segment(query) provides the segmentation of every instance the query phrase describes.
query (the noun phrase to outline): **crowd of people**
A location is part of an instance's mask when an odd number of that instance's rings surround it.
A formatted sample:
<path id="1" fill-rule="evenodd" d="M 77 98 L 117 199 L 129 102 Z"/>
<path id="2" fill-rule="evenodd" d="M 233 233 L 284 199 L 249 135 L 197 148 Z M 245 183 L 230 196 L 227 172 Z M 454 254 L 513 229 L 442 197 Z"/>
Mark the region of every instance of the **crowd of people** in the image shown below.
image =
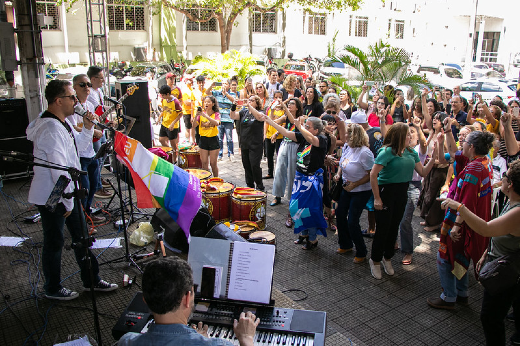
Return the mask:
<path id="1" fill-rule="evenodd" d="M 264 191 L 263 179 L 273 179 L 271 208 L 281 204 L 284 197 L 290 202 L 286 225 L 299 235 L 294 244 L 300 244 L 304 250 L 312 250 L 318 246 L 318 235 L 327 236 L 327 230 L 338 233 L 338 254 L 355 252 L 354 263 L 361 264 L 368 260 L 371 276 L 381 280 L 383 272 L 394 275 L 392 258 L 399 247 L 403 255 L 400 264 L 409 265 L 413 263 L 414 240 L 412 217 L 417 207 L 423 221 L 421 226 L 425 232 L 440 232 L 440 242 L 437 263 L 443 294 L 426 300 L 432 308 L 453 309 L 456 304 L 468 304 L 467 271 L 473 259 L 476 276 L 482 262 L 510 252 L 519 251 L 515 232 L 502 228 L 495 233 L 489 225 L 502 219 L 515 220 L 514 188 L 517 178 L 514 174 L 519 150 L 519 98 L 513 99 L 506 104 L 498 95 L 488 105 L 479 94 L 475 99 L 467 100 L 460 95 L 460 87 L 450 89 L 425 89 L 408 105 L 403 91 L 388 85 L 369 93 L 368 85 L 363 85 L 357 102 L 353 102 L 350 91 L 328 83 L 284 74 L 282 70 L 269 69 L 265 83 L 255 83 L 249 78 L 244 81 L 244 89 L 237 91 L 239 81 L 235 79 L 223 81 L 220 91 L 214 82 L 208 81 L 209 87 L 205 90 L 203 77 L 197 77 L 200 101 L 193 89 L 183 90 L 182 101 L 184 105 L 204 104 L 201 110 L 191 107 L 191 127 L 196 128 L 200 119 L 210 119 L 215 112 L 214 121 L 209 120 L 210 132 L 199 127 L 201 157 L 204 150 L 214 150 L 215 169 L 212 163 L 213 176 L 218 174 L 217 162 L 223 158 L 226 136 L 228 158 L 235 154 L 232 129 L 236 130 L 247 186 Z M 519 286 L 499 301 L 487 293 L 482 312 L 482 319 L 488 344 L 501 344 L 505 316 L 509 307 L 515 304 Z M 515 241 L 513 246 L 488 245 L 490 237 Z M 368 229 L 361 230 L 360 219 L 364 210 L 368 211 Z M 468 222 L 464 214 L 471 215 L 487 233 Z M 261 161 L 263 156 L 267 159 L 268 173 L 262 176 Z M 373 237 L 370 255 L 363 237 Z M 201 136 L 211 136 L 214 146 L 209 147 Z M 184 83 L 188 89 L 194 83 L 188 79 Z M 513 336 L 520 341 L 520 333 Z"/>
<path id="2" fill-rule="evenodd" d="M 292 75 L 284 76 L 283 70 L 269 69 L 265 82 L 255 84 L 251 78 L 245 79 L 243 89 L 237 90 L 242 81 L 234 78 L 217 83 L 201 77 L 185 79 L 180 87 L 175 84 L 175 76 L 167 75 L 167 84 L 159 88 L 160 124 L 159 140 L 162 146 L 171 146 L 176 161 L 180 134 L 183 127 L 187 140 L 198 147 L 203 168 L 217 177 L 226 152 L 229 161 L 240 153 L 247 186 L 265 192 L 264 179 L 273 179 L 271 208 L 280 205 L 285 197 L 290 206 L 285 225 L 299 236 L 294 242 L 311 251 L 318 246 L 318 235 L 327 236 L 327 230 L 338 233 L 338 254 L 355 252 L 354 264 L 368 263 L 372 277 L 381 280 L 383 271 L 390 276 L 394 275 L 393 258 L 399 247 L 403 255 L 400 264 L 409 265 L 413 263 L 414 240 L 412 217 L 418 207 L 425 232 L 440 232 L 439 250 L 436 259 L 442 290 L 441 296 L 426 299 L 432 308 L 453 309 L 457 304 L 468 305 L 468 270 L 473 260 L 475 275 L 485 263 L 500 256 L 520 251 L 520 237 L 513 223 L 520 219 L 520 170 L 519 98 L 513 99 L 506 104 L 497 96 L 488 104 L 479 96 L 472 101 L 460 96 L 460 88 L 423 90 L 408 107 L 403 91 L 387 85 L 368 96 L 368 86 L 364 84 L 355 104 L 349 91 L 320 80 L 317 86 L 312 78 L 302 79 Z M 90 192 L 81 202 L 87 216 L 91 218 L 91 204 L 95 193 L 104 193 L 100 176 L 100 161 L 95 157 L 97 143 L 103 143 L 104 132 L 92 128 L 92 121 L 104 113 L 104 97 L 101 91 L 103 71 L 92 66 L 85 75 L 76 75 L 71 83 L 49 82 L 46 93 L 50 109 L 28 127 L 28 137 L 35 142 L 35 154 L 50 157 L 57 151 L 39 135 L 41 131 L 57 131 L 64 145 L 62 159 L 89 172 L 81 182 Z M 35 189 L 37 185 L 53 186 L 57 178 L 46 170 L 35 169 L 35 179 L 28 200 L 41 206 L 44 231 L 43 262 L 47 297 L 55 299 L 74 299 L 78 294 L 60 286 L 58 259 L 61 255 L 62 240 L 55 244 L 56 237 L 63 237 L 63 222 L 70 229 L 85 221 L 71 200 L 62 200 L 58 211 L 50 213 L 42 207 L 50 192 Z M 519 313 L 518 297 L 519 285 L 497 297 L 485 291 L 481 317 L 488 345 L 505 344 L 504 320 L 512 304 Z M 108 291 L 118 287 L 100 279 L 95 272 L 95 289 Z M 362 230 L 359 219 L 367 209 L 368 229 Z M 265 155 L 269 171 L 264 176 L 260 165 Z M 239 148 L 233 148 L 233 129 L 238 135 Z M 373 238 L 369 255 L 364 236 Z M 88 112 L 80 115 L 74 107 L 80 105 Z M 84 285 L 87 289 L 92 284 L 85 275 Z M 84 267 L 82 256 L 78 251 L 78 263 Z M 520 342 L 520 327 L 513 337 Z M 189 293 L 183 306 L 190 306 Z M 190 292 L 189 284 L 183 290 Z"/>

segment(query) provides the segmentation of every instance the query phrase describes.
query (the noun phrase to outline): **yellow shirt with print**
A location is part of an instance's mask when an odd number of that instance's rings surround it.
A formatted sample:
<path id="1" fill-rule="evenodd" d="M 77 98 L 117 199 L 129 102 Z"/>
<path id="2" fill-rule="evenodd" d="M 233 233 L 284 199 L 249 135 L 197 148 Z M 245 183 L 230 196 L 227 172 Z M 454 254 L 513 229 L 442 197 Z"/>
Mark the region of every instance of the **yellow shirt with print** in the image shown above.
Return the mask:
<path id="1" fill-rule="evenodd" d="M 205 117 L 201 115 L 199 119 L 199 134 L 200 136 L 209 137 L 214 137 L 218 135 L 218 126 L 214 126 L 206 127 L 202 124 L 207 123 L 209 123 L 209 120 Z M 218 113 L 214 113 L 209 117 L 216 120 L 220 123 L 220 114 Z"/>
<path id="2" fill-rule="evenodd" d="M 163 99 L 161 101 L 161 105 L 163 109 L 163 112 L 161 113 L 162 119 L 162 123 L 160 123 L 168 129 L 172 122 L 176 119 L 178 115 L 178 111 L 176 109 L 175 98 L 171 98 L 173 99 L 170 101 Z M 179 127 L 179 121 L 174 125 L 174 129 L 178 129 Z"/>
<path id="3" fill-rule="evenodd" d="M 269 116 L 271 115 L 271 111 L 273 115 L 275 120 L 279 118 L 285 114 L 284 110 L 269 110 Z M 274 126 L 268 125 L 267 133 L 266 134 L 266 138 L 269 139 L 278 131 L 273 127 Z M 276 139 L 282 139 L 283 137 L 283 135 L 279 134 Z M 282 123 L 281 126 L 284 126 Z"/>
<path id="4" fill-rule="evenodd" d="M 194 103 L 195 99 L 192 88 L 186 85 L 183 89 L 182 92 L 183 97 L 182 98 L 182 110 L 183 114 L 191 114 L 192 112 L 192 107 Z M 188 104 L 188 101 L 192 101 L 190 102 Z"/>

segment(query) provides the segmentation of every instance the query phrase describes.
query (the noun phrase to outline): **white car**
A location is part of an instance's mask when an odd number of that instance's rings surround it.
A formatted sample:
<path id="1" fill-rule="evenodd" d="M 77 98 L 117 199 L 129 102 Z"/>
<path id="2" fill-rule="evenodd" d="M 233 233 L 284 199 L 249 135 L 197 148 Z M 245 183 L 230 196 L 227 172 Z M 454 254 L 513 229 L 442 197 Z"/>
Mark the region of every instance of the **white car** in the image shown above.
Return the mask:
<path id="1" fill-rule="evenodd" d="M 451 89 L 462 82 L 463 75 L 457 68 L 445 65 L 435 66 L 420 65 L 415 72 L 419 75 L 424 76 L 434 85 L 439 85 L 443 87 Z"/>
<path id="2" fill-rule="evenodd" d="M 327 79 L 333 76 L 341 77 L 350 80 L 354 79 L 360 74 L 352 68 L 346 65 L 342 62 L 338 62 L 328 59 L 323 62 L 323 64 L 317 73 L 317 79 L 321 80 L 322 79 Z"/>
<path id="3" fill-rule="evenodd" d="M 503 101 L 507 104 L 511 99 L 515 98 L 516 94 L 515 91 L 511 90 L 510 86 L 506 83 L 495 81 L 490 81 L 485 79 L 483 80 L 478 80 L 466 82 L 461 84 L 461 96 L 465 97 L 468 101 L 472 98 L 475 93 L 482 95 L 482 99 L 489 103 L 494 97 L 498 95 L 502 97 Z"/>

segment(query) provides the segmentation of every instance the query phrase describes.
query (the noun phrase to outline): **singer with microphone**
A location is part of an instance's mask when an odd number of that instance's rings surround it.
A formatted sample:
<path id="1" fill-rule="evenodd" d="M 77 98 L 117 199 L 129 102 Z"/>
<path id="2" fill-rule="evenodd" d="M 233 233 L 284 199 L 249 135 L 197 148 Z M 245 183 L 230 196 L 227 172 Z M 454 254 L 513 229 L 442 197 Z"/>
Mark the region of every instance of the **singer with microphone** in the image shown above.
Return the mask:
<path id="1" fill-rule="evenodd" d="M 36 162 L 49 163 L 69 167 L 81 168 L 78 151 L 85 150 L 92 141 L 95 116 L 89 112 L 83 117 L 84 125 L 81 132 L 77 132 L 66 118 L 73 113 L 77 100 L 70 82 L 62 80 L 51 80 L 45 90 L 45 97 L 48 103 L 48 109 L 39 117 L 30 123 L 27 129 L 27 138 L 33 142 L 34 149 L 33 154 Z M 61 255 L 64 242 L 64 225 L 66 224 L 74 244 L 81 243 L 82 237 L 81 231 L 83 228 L 81 223 L 85 224 L 85 219 L 83 213 L 79 213 L 75 206 L 78 202 L 76 197 L 69 198 L 61 197 L 53 213 L 44 206 L 60 176 L 64 175 L 70 179 L 70 175 L 66 172 L 54 169 L 35 166 L 33 179 L 29 193 L 28 201 L 36 205 L 41 215 L 43 232 L 42 268 L 45 279 L 44 287 L 45 295 L 48 299 L 70 300 L 78 297 L 78 293 L 61 286 Z M 96 291 L 110 291 L 117 289 L 118 285 L 108 283 L 99 277 L 99 267 L 94 255 L 90 255 L 94 279 L 92 283 L 90 279 L 90 274 L 84 248 L 76 246 L 74 249 L 76 260 L 81 270 L 81 276 L 84 290 L 89 290 L 92 284 Z M 74 190 L 72 182 L 65 188 L 64 193 L 70 193 Z"/>

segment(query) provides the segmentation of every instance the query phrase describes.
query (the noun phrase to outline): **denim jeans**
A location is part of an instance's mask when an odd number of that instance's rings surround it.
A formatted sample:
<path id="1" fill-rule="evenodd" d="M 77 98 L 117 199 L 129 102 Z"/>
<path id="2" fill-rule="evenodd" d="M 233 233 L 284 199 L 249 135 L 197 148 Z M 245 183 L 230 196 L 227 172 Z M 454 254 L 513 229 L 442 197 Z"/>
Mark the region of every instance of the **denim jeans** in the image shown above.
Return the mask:
<path id="1" fill-rule="evenodd" d="M 86 231 L 86 224 L 83 212 L 78 212 L 78 203 L 75 198 L 74 207 L 70 215 L 66 219 L 62 216 L 67 212 L 62 202 L 57 205 L 55 212 L 51 212 L 44 206 L 37 206 L 41 216 L 44 240 L 43 240 L 42 263 L 43 274 L 45 278 L 44 289 L 46 294 L 56 294 L 62 287 L 61 282 L 61 258 L 64 241 L 64 226 L 66 224 L 70 234 L 72 243 L 78 244 L 83 237 L 82 232 L 82 223 Z M 74 251 L 76 259 L 81 271 L 81 277 L 84 287 L 90 287 L 90 272 L 88 263 L 85 259 L 85 249 L 81 246 L 75 246 Z M 94 279 L 96 284 L 100 280 L 98 263 L 95 257 L 90 253 Z"/>
<path id="2" fill-rule="evenodd" d="M 219 155 L 217 156 L 222 157 L 223 155 L 223 151 L 224 147 L 223 143 L 224 135 L 225 135 L 227 143 L 228 153 L 228 158 L 232 155 L 234 155 L 233 138 L 232 134 L 234 126 L 234 122 L 222 122 L 218 127 L 218 139 L 220 148 Z"/>
<path id="3" fill-rule="evenodd" d="M 338 242 L 341 249 L 351 249 L 355 244 L 356 250 L 356 257 L 366 257 L 367 253 L 367 249 L 362 235 L 359 220 L 367 202 L 372 194 L 371 190 L 356 192 L 348 192 L 343 189 L 336 209 L 336 213 L 338 234 Z"/>
<path id="4" fill-rule="evenodd" d="M 440 257 L 439 253 L 437 253 L 437 266 L 443 291 L 440 296 L 444 301 L 449 302 L 455 302 L 457 297 L 457 296 L 464 297 L 468 297 L 468 275 L 467 273 L 459 280 L 451 273 L 452 269 L 450 262 Z"/>
<path id="5" fill-rule="evenodd" d="M 103 187 L 99 183 L 100 170 L 99 161 L 93 158 L 86 158 L 80 157 L 81 170 L 88 172 L 88 175 L 80 175 L 80 179 L 81 187 L 87 189 L 88 191 L 87 197 L 82 200 L 82 204 L 84 208 L 86 213 L 90 215 L 91 210 L 91 206 L 95 192 L 101 189 Z"/>
<path id="6" fill-rule="evenodd" d="M 290 200 L 292 195 L 292 189 L 296 172 L 296 167 L 298 144 L 291 141 L 289 142 L 283 141 L 280 146 L 277 158 L 277 162 L 275 170 L 273 185 L 272 195 L 276 197 L 284 197 L 285 190 L 287 190 L 287 199 Z"/>
<path id="7" fill-rule="evenodd" d="M 403 217 L 400 223 L 400 229 L 401 251 L 405 254 L 413 254 L 413 236 L 412 219 L 414 211 L 418 201 L 421 190 L 421 181 L 411 181 L 407 193 L 408 199 Z"/>
<path id="8" fill-rule="evenodd" d="M 317 228 L 315 227 L 311 227 L 311 228 L 303 230 L 301 233 L 301 236 L 308 236 L 308 240 L 311 241 L 315 241 L 317 238 Z"/>

